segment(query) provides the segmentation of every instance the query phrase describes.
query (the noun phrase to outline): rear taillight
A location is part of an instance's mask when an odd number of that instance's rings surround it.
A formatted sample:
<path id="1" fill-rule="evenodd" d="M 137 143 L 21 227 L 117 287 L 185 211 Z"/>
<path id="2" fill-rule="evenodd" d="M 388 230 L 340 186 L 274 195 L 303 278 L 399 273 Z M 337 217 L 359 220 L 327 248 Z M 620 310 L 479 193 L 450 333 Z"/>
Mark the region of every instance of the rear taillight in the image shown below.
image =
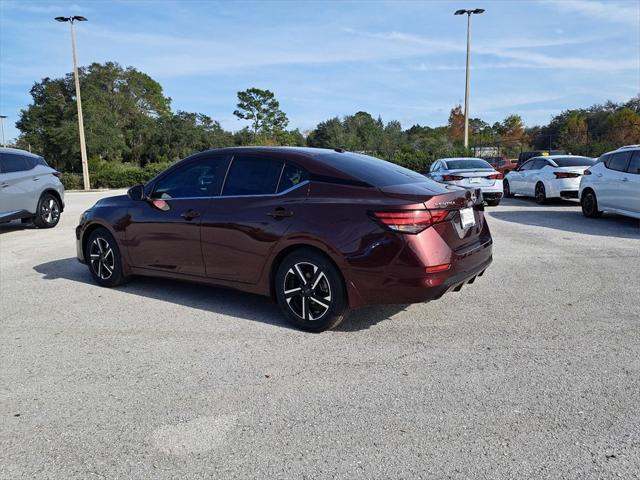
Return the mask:
<path id="1" fill-rule="evenodd" d="M 583 173 L 583 175 L 592 175 L 592 172 L 591 171 L 587 169 L 587 171 L 586 169 Z"/>
<path id="2" fill-rule="evenodd" d="M 464 178 L 463 176 L 451 175 L 444 175 L 442 178 L 443 181 L 454 181 L 463 180 Z"/>
<path id="3" fill-rule="evenodd" d="M 505 176 L 501 173 L 496 173 L 498 174 L 493 174 L 488 177 L 489 179 L 498 180 L 505 178 L 503 177 Z"/>
<path id="4" fill-rule="evenodd" d="M 391 230 L 404 233 L 416 234 L 421 232 L 430 226 L 444 221 L 451 212 L 447 210 L 401 210 L 397 211 L 375 212 L 370 213 L 376 220 Z"/>
<path id="5" fill-rule="evenodd" d="M 575 178 L 580 176 L 580 174 L 578 173 L 564 172 L 554 172 L 554 176 L 555 175 L 557 179 L 570 178 Z"/>
<path id="6" fill-rule="evenodd" d="M 53 175 L 59 178 L 60 178 L 61 174 L 61 172 L 55 171 L 51 173 L 53 174 Z"/>

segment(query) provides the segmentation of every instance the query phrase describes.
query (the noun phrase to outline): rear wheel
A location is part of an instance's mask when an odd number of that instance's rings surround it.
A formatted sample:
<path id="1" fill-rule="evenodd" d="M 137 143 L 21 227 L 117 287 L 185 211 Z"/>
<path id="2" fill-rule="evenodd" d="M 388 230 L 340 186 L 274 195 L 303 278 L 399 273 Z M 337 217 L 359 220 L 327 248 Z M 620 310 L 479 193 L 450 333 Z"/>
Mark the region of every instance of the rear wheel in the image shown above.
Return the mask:
<path id="1" fill-rule="evenodd" d="M 583 193 L 581 200 L 581 204 L 583 215 L 590 218 L 597 218 L 601 216 L 603 212 L 598 210 L 598 205 L 596 196 L 594 192 L 590 190 Z"/>
<path id="2" fill-rule="evenodd" d="M 510 187 L 509 181 L 505 179 L 504 181 L 503 179 L 503 189 L 504 197 L 513 197 L 513 193 L 511 192 Z"/>
<path id="3" fill-rule="evenodd" d="M 41 228 L 51 228 L 56 226 L 60 218 L 60 204 L 57 198 L 53 195 L 49 193 L 43 193 L 39 200 L 35 217 L 33 217 L 33 222 L 36 227 Z"/>
<path id="4" fill-rule="evenodd" d="M 535 199 L 536 203 L 541 204 L 541 205 L 546 203 L 547 202 L 546 191 L 543 183 L 539 182 L 536 184 L 535 191 Z"/>
<path id="5" fill-rule="evenodd" d="M 280 307 L 290 323 L 301 329 L 314 332 L 321 332 L 335 327 L 345 318 L 347 310 L 347 300 L 344 283 L 340 273 L 333 263 L 320 253 L 313 250 L 304 248 L 293 252 L 285 257 L 278 269 L 275 279 L 275 293 Z"/>
<path id="6" fill-rule="evenodd" d="M 87 244 L 85 257 L 90 271 L 95 281 L 99 284 L 106 287 L 113 287 L 126 282 L 127 278 L 123 272 L 121 255 L 116 241 L 108 230 L 104 228 L 98 228 L 90 234 Z"/>

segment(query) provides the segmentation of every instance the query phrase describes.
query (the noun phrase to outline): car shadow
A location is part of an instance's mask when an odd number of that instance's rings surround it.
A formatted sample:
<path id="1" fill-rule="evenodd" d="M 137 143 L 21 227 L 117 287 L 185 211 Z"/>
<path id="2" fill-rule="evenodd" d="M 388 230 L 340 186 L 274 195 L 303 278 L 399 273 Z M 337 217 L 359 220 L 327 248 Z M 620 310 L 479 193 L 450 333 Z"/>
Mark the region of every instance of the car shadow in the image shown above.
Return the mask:
<path id="1" fill-rule="evenodd" d="M 11 232 L 15 231 L 35 229 L 37 228 L 31 223 L 23 223 L 19 221 L 13 221 L 4 223 L 0 223 L 0 235 Z"/>
<path id="2" fill-rule="evenodd" d="M 517 196 L 515 197 L 503 198 L 501 201 L 500 206 L 515 206 L 520 207 L 543 208 L 551 206 L 560 207 L 580 207 L 578 200 L 553 199 L 549 199 L 546 204 L 542 205 L 536 203 L 533 197 Z M 492 207 L 488 207 L 490 211 Z"/>
<path id="3" fill-rule="evenodd" d="M 263 323 L 284 328 L 298 330 L 285 321 L 277 303 L 267 297 L 214 286 L 149 277 L 134 277 L 129 283 L 114 288 L 119 291 L 155 300 L 160 300 L 212 312 Z M 95 284 L 87 268 L 73 257 L 47 262 L 33 267 L 35 271 L 43 275 L 44 280 L 64 279 L 93 285 L 97 288 L 102 288 Z M 345 332 L 365 330 L 403 310 L 406 306 L 395 306 L 369 307 L 352 311 L 346 320 L 333 330 Z"/>
<path id="4" fill-rule="evenodd" d="M 548 228 L 570 232 L 591 235 L 624 238 L 633 238 L 640 239 L 640 220 L 613 214 L 605 214 L 600 218 L 595 219 L 585 217 L 580 210 L 556 210 L 537 205 L 531 210 L 503 211 L 490 211 L 489 216 L 498 220 Z"/>

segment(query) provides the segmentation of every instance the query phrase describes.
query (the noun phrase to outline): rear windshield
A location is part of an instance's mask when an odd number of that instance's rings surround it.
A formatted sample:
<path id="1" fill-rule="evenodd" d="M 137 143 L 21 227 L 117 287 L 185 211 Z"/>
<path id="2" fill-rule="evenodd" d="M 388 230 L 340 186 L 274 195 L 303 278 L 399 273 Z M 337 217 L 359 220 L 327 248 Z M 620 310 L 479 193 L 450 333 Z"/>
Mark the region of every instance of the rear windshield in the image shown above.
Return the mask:
<path id="1" fill-rule="evenodd" d="M 317 157 L 330 166 L 374 187 L 382 187 L 394 185 L 422 182 L 428 181 L 423 175 L 395 164 L 373 157 L 366 155 L 347 152 L 341 153 L 335 153 L 322 154 Z"/>
<path id="2" fill-rule="evenodd" d="M 446 164 L 449 170 L 460 169 L 492 169 L 491 165 L 487 162 L 483 160 L 477 159 L 462 159 L 458 160 L 446 160 Z"/>
<path id="3" fill-rule="evenodd" d="M 594 159 L 587 157 L 572 156 L 570 157 L 563 157 L 553 158 L 553 161 L 560 167 L 588 166 L 594 165 L 596 161 Z"/>

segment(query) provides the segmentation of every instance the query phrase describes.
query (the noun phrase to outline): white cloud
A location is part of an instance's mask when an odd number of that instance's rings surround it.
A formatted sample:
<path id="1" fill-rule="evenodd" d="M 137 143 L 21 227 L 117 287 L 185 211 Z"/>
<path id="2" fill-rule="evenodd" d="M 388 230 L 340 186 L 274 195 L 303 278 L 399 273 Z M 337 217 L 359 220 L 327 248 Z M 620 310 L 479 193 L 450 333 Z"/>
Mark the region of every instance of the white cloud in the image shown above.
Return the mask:
<path id="1" fill-rule="evenodd" d="M 626 24 L 637 28 L 640 24 L 640 2 L 634 0 L 623 2 L 604 2 L 596 0 L 541 0 L 540 3 L 550 6 L 564 13 L 575 13 L 601 20 Z"/>

